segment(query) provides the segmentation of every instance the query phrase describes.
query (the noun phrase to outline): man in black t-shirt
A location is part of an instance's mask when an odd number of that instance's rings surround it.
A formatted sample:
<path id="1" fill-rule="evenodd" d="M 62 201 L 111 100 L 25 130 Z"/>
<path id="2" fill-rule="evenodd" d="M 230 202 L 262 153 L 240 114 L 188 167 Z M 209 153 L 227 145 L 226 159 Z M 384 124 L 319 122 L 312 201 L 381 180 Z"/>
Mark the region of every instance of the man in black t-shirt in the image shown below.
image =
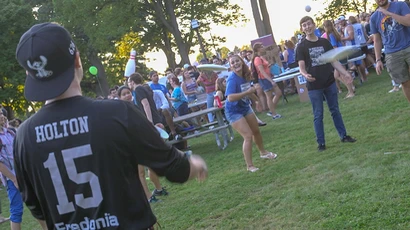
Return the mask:
<path id="1" fill-rule="evenodd" d="M 156 108 L 156 105 L 154 100 L 151 91 L 142 85 L 143 81 L 143 77 L 138 73 L 132 73 L 128 80 L 129 87 L 133 90 L 134 102 L 140 109 L 145 115 L 149 121 L 151 121 L 154 125 L 164 129 L 164 122 L 159 112 Z M 154 191 L 152 192 L 152 196 L 149 197 L 149 201 L 150 203 L 158 201 L 156 196 L 165 196 L 169 194 L 164 187 L 163 188 L 158 177 L 151 169 L 148 172 L 150 180 L 151 180 L 155 187 Z M 145 170 L 144 166 L 138 165 L 139 174 L 141 179 L 145 178 Z"/>
<path id="2" fill-rule="evenodd" d="M 343 67 L 339 61 L 325 64 L 319 62 L 320 55 L 334 48 L 327 39 L 317 37 L 314 32 L 316 25 L 311 17 L 305 16 L 300 21 L 301 30 L 306 33 L 306 38 L 297 46 L 296 55 L 296 59 L 298 62 L 301 74 L 306 78 L 307 82 L 308 94 L 312 104 L 314 119 L 314 127 L 318 144 L 318 150 L 321 151 L 326 150 L 323 121 L 323 99 L 325 98 L 333 119 L 334 124 L 337 130 L 342 142 L 355 142 L 356 140 L 347 135 L 342 116 L 339 110 L 338 101 L 338 90 L 337 90 L 333 73 L 333 67 L 337 69 L 346 80 L 351 82 L 353 80 L 348 72 Z"/>
<path id="3" fill-rule="evenodd" d="M 15 169 L 18 184 L 23 200 L 32 214 L 45 229 L 150 229 L 157 221 L 150 208 L 137 174 L 137 164 L 148 166 L 158 174 L 173 182 L 181 183 L 194 178 L 205 179 L 207 174 L 206 164 L 199 156 L 187 158 L 183 153 L 168 145 L 162 140 L 152 124 L 135 106 L 128 102 L 117 100 L 93 100 L 82 97 L 80 83 L 83 76 L 83 71 L 80 55 L 69 33 L 65 28 L 53 23 L 34 24 L 21 38 L 16 51 L 17 60 L 27 73 L 24 94 L 28 101 L 46 101 L 44 107 L 20 126 L 15 139 L 14 148 Z"/>
<path id="4" fill-rule="evenodd" d="M 156 108 L 156 105 L 152 94 L 142 85 L 143 83 L 143 77 L 138 73 L 133 73 L 128 79 L 128 86 L 134 91 L 133 95 L 134 97 L 134 103 L 138 106 L 140 107 L 141 111 L 145 112 L 145 114 L 148 120 L 152 122 L 155 125 L 159 124 L 157 125 L 164 129 L 163 121 L 164 122 L 161 116 Z"/>

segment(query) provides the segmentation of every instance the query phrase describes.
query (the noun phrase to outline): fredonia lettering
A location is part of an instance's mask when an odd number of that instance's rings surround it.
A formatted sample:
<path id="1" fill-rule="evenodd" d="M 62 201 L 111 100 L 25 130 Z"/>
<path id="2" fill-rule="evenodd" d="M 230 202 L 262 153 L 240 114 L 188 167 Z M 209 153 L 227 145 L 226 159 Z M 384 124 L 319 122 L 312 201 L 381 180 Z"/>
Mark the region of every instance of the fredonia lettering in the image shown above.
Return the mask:
<path id="1" fill-rule="evenodd" d="M 55 226 L 57 230 L 86 230 L 103 229 L 111 227 L 119 226 L 118 218 L 114 215 L 110 215 L 109 213 L 105 213 L 103 217 L 96 219 L 90 219 L 87 217 L 83 218 L 85 219 L 79 223 L 69 223 L 69 224 L 61 222 L 60 223 L 56 223 Z"/>
<path id="2" fill-rule="evenodd" d="M 88 116 L 84 116 L 82 117 L 74 118 L 60 121 L 38 126 L 35 127 L 36 135 L 36 142 L 39 143 L 52 140 L 58 139 L 69 136 L 81 134 L 89 132 L 88 121 Z"/>

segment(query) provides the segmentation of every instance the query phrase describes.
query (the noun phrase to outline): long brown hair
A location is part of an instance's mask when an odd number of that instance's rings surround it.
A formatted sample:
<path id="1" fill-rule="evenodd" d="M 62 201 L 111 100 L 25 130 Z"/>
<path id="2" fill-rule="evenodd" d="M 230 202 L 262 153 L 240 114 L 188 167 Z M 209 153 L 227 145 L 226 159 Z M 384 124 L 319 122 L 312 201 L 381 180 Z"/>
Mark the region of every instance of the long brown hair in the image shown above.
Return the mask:
<path id="1" fill-rule="evenodd" d="M 251 81 L 252 79 L 251 72 L 249 68 L 245 63 L 244 60 L 238 55 L 236 54 L 229 57 L 229 63 L 232 58 L 237 57 L 242 63 L 242 67 L 241 74 L 243 78 L 247 81 Z"/>
<path id="2" fill-rule="evenodd" d="M 323 24 L 324 29 L 327 35 L 327 38 L 330 42 L 330 34 L 333 34 L 335 37 L 337 41 L 341 42 L 342 40 L 340 35 L 337 31 L 333 24 L 333 22 L 329 20 L 325 20 Z"/>
<path id="3" fill-rule="evenodd" d="M 290 40 L 286 40 L 285 42 L 285 46 L 289 49 L 294 49 L 295 48 L 295 44 L 291 41 Z"/>
<path id="4" fill-rule="evenodd" d="M 225 81 L 227 80 L 224 78 L 218 78 L 215 84 L 216 91 L 218 91 L 218 90 L 224 93 L 226 92 L 226 85 L 223 84 L 224 80 Z"/>

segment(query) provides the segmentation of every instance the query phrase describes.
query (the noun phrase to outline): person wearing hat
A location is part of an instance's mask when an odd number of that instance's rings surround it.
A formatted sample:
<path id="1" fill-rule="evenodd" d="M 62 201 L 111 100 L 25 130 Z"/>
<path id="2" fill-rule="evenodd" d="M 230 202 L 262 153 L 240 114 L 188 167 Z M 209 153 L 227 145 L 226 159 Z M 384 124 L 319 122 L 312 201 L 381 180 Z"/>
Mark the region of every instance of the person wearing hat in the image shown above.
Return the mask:
<path id="1" fill-rule="evenodd" d="M 397 84 L 401 84 L 403 92 L 408 101 L 410 102 L 410 75 L 409 71 L 410 51 L 410 7 L 404 2 L 389 2 L 386 0 L 380 0 L 376 1 L 379 7 L 377 11 L 371 16 L 370 20 L 371 32 L 374 36 L 374 48 L 376 59 L 376 72 L 379 76 L 384 68 L 381 56 L 382 45 L 383 45 L 385 54 L 386 66 L 391 77 Z"/>
<path id="2" fill-rule="evenodd" d="M 69 32 L 63 27 L 54 23 L 43 23 L 34 25 L 22 35 L 16 50 L 16 56 L 19 63 L 27 72 L 24 93 L 28 101 L 45 101 L 45 105 L 25 122 L 20 127 L 15 140 L 14 156 L 17 181 L 23 200 L 28 208 L 44 229 L 88 229 L 92 228 L 107 229 L 150 229 L 157 222 L 144 193 L 138 175 L 137 164 L 144 165 L 155 171 L 157 175 L 164 176 L 172 182 L 183 183 L 190 179 L 197 178 L 203 181 L 207 175 L 206 163 L 200 157 L 193 155 L 188 158 L 183 153 L 164 142 L 151 122 L 131 103 L 118 100 L 93 100 L 82 96 L 80 84 L 83 77 L 83 69 L 79 52 Z"/>

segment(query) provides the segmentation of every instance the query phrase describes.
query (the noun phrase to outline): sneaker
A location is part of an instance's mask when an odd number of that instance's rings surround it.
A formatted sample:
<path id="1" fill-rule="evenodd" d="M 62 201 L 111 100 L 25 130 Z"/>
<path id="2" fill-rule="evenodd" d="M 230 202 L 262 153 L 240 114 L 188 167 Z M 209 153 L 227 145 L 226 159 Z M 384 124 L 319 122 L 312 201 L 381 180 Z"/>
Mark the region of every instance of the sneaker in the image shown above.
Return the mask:
<path id="1" fill-rule="evenodd" d="M 268 112 L 267 115 L 268 116 L 272 117 L 273 116 L 271 112 Z"/>
<path id="2" fill-rule="evenodd" d="M 277 114 L 273 116 L 272 117 L 273 120 L 278 119 L 283 117 L 279 114 Z"/>
<path id="3" fill-rule="evenodd" d="M 326 148 L 325 144 L 319 144 L 318 147 L 317 146 L 319 152 L 326 150 Z"/>
<path id="4" fill-rule="evenodd" d="M 186 151 L 185 150 L 184 154 L 189 157 L 192 155 L 192 151 L 190 150 Z"/>
<path id="5" fill-rule="evenodd" d="M 179 134 L 178 134 L 174 136 L 174 139 L 177 140 L 181 140 L 184 138 Z"/>
<path id="6" fill-rule="evenodd" d="M 350 142 L 351 143 L 356 142 L 356 139 L 355 139 L 350 136 L 347 135 L 341 139 L 341 142 L 345 142 L 343 143 Z"/>
<path id="7" fill-rule="evenodd" d="M 158 199 L 157 199 L 153 194 L 148 200 L 149 203 L 156 203 L 162 201 Z"/>
<path id="8" fill-rule="evenodd" d="M 152 193 L 153 196 L 167 196 L 168 194 L 168 193 L 164 187 L 163 186 L 161 190 L 154 189 L 154 191 Z"/>
<path id="9" fill-rule="evenodd" d="M 398 87 L 394 87 L 394 88 L 387 92 L 390 92 L 388 93 L 398 92 L 399 90 L 399 88 Z"/>

